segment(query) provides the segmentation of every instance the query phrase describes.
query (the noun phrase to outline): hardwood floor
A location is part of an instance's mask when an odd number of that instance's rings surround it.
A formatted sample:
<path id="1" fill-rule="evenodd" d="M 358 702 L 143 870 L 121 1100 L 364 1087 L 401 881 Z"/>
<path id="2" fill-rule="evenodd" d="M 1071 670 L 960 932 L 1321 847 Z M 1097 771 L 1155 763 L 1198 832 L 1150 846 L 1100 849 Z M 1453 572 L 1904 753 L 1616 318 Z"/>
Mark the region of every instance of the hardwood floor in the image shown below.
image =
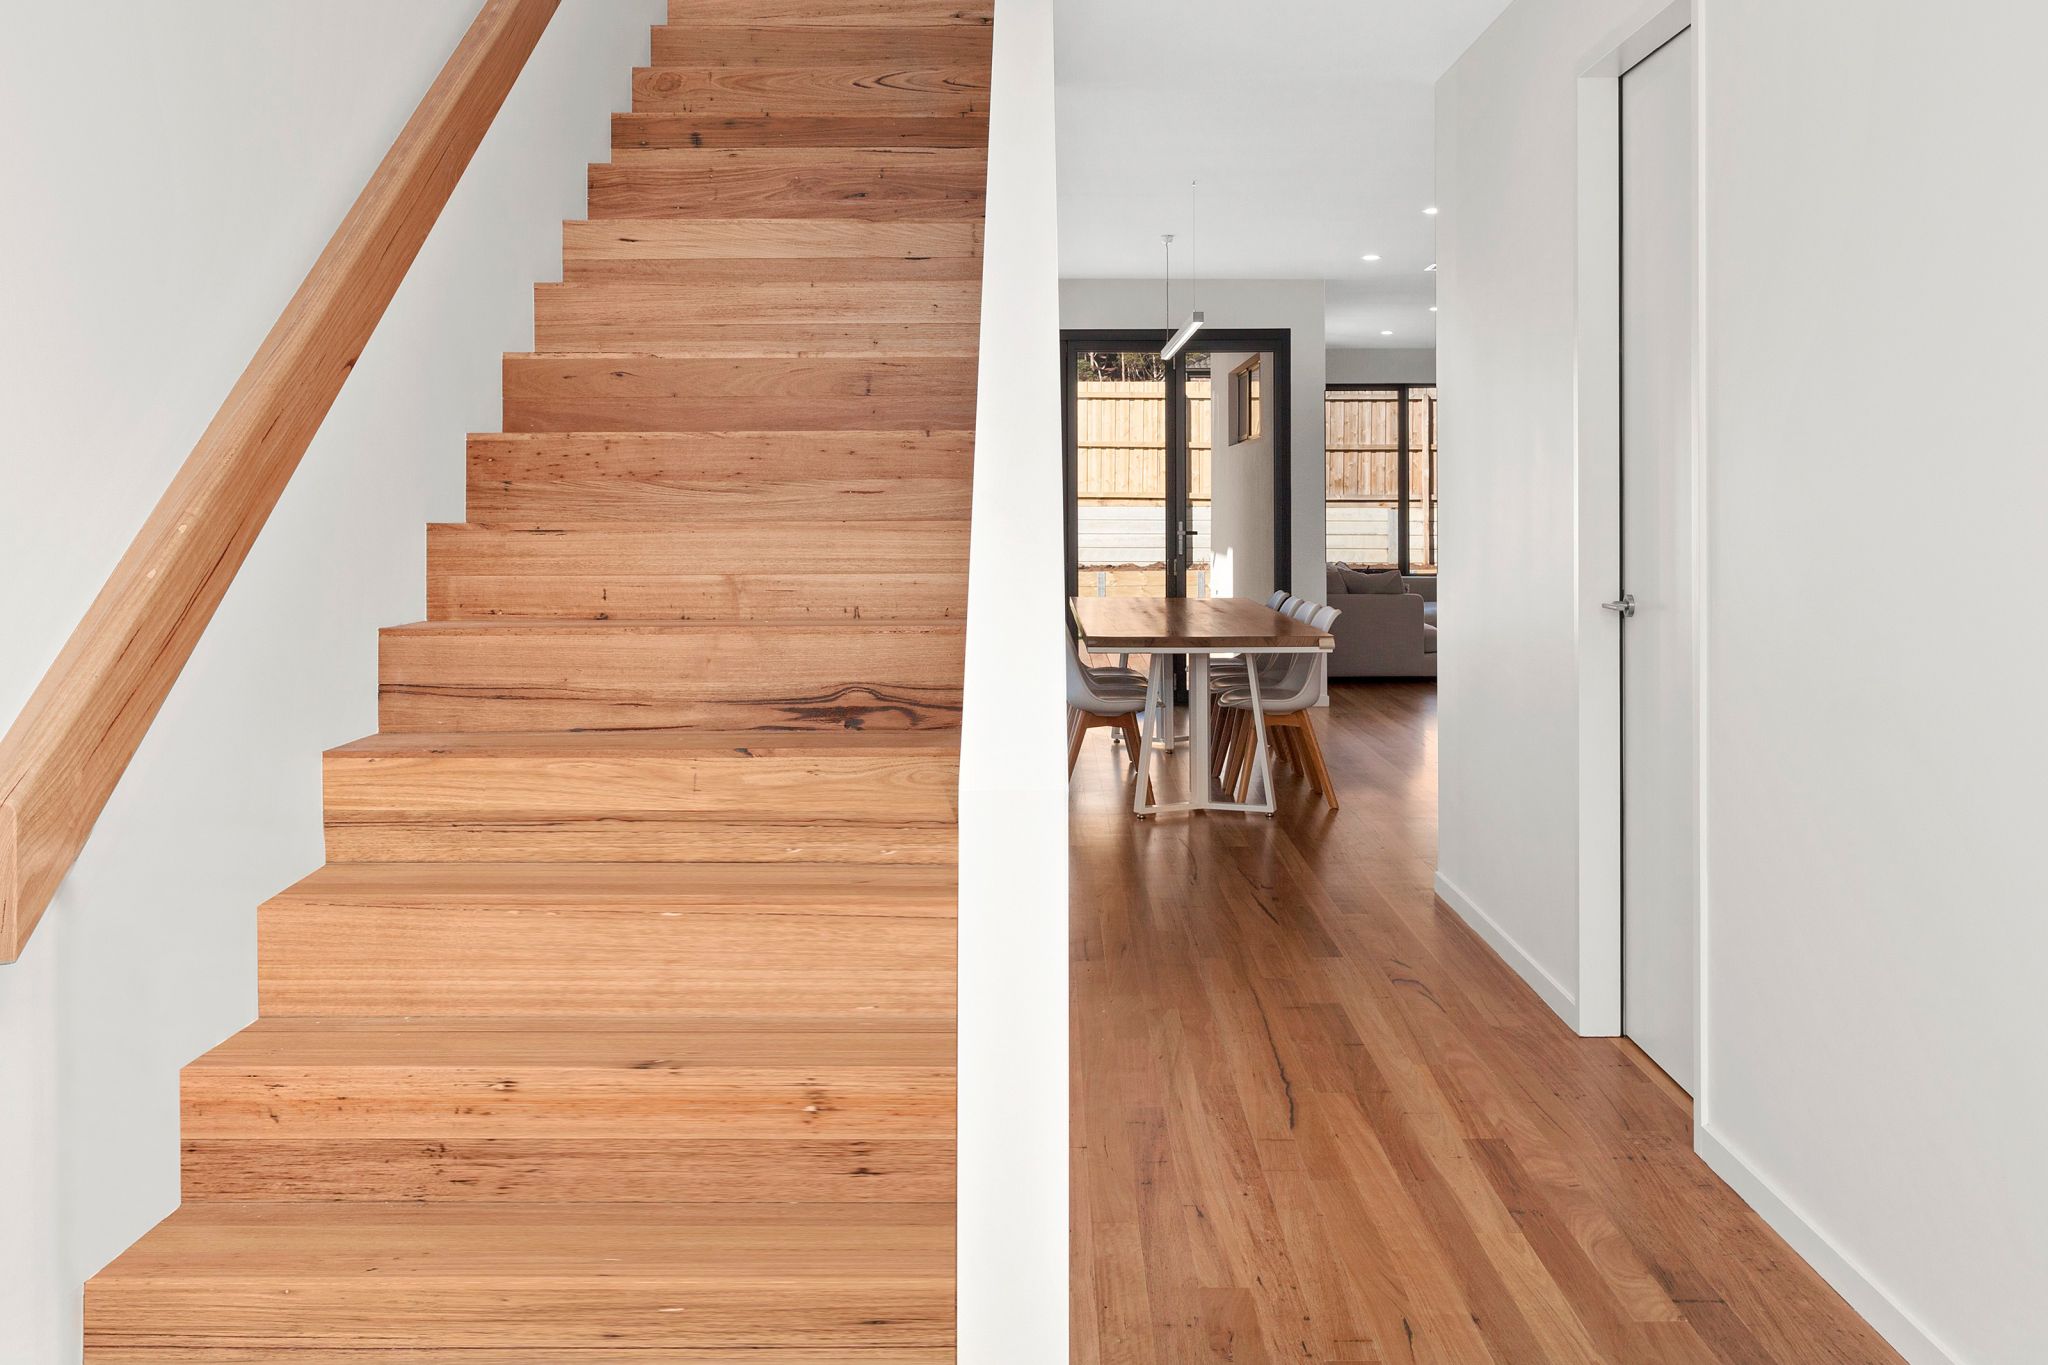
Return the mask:
<path id="1" fill-rule="evenodd" d="M 1076 1365 L 1193 1365 L 1197 1362 L 1425 1363 L 1895 1362 L 1897 1355 L 1692 1153 L 1687 1099 L 1626 1041 L 1577 1039 L 1450 911 L 1434 903 L 1436 724 L 1431 684 L 1339 684 L 1318 723 L 1344 807 L 1328 813 L 1301 779 L 1285 776 L 1278 819 L 1210 815 L 1134 821 L 1121 757 L 1100 734 L 1083 751 L 1073 790 L 1073 1359 Z"/>

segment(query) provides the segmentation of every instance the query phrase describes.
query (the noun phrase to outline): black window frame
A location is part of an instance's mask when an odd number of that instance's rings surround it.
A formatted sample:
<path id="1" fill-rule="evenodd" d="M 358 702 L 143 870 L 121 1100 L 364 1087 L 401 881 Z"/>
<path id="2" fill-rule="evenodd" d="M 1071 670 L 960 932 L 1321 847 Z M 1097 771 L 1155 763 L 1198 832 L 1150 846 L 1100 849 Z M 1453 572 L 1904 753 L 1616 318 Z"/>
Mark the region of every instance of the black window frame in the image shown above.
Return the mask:
<path id="1" fill-rule="evenodd" d="M 1331 382 L 1325 384 L 1325 394 L 1336 392 L 1395 393 L 1397 405 L 1397 492 L 1395 535 L 1397 554 L 1397 571 L 1404 577 L 1415 576 L 1412 554 L 1412 403 L 1415 390 L 1437 390 L 1438 384 L 1431 382 Z M 1324 471 L 1324 500 L 1326 509 L 1329 502 L 1327 460 Z M 1422 576 L 1434 577 L 1441 569 L 1437 562 Z M 1327 433 L 1327 411 L 1324 420 Z"/>

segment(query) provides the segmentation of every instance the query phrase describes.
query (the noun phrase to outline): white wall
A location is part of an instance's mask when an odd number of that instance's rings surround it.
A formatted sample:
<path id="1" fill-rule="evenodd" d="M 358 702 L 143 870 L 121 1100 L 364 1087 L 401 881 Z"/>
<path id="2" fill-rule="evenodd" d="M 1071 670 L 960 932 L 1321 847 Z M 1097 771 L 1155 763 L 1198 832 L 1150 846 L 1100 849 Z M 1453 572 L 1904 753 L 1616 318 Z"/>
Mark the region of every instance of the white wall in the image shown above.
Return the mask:
<path id="1" fill-rule="evenodd" d="M 629 73 L 665 8 L 660 0 L 565 5 L 514 92 L 21 961 L 0 971 L 0 1359 L 41 1364 L 79 1357 L 78 1286 L 177 1202 L 177 1068 L 254 1016 L 254 906 L 320 862 L 319 750 L 375 730 L 375 628 L 423 615 L 424 523 L 461 517 L 462 434 L 497 426 L 498 353 L 531 346 L 531 281 L 559 276 L 559 220 L 582 214 L 585 162 L 606 158 L 608 110 L 627 107 Z M 242 0 L 103 0 L 93 5 L 12 5 L 0 68 L 0 258 L 9 261 L 0 369 L 10 433 L 0 461 L 0 723 L 11 721 L 474 14 L 475 0 L 371 0 L 343 7 Z"/>
<path id="2" fill-rule="evenodd" d="M 1199 287 L 1199 303 L 1210 328 L 1284 328 L 1290 330 L 1291 376 L 1292 560 L 1295 592 L 1320 601 L 1324 587 L 1324 375 L 1323 286 L 1320 281 L 1202 280 Z M 1060 325 L 1064 328 L 1114 328 L 1155 331 L 1167 326 L 1160 280 L 1063 279 L 1060 283 Z M 1185 289 L 1176 287 L 1176 300 L 1184 300 Z"/>
<path id="3" fill-rule="evenodd" d="M 1208 542 L 1214 595 L 1265 599 L 1273 590 L 1273 426 L 1271 410 L 1274 370 L 1273 352 L 1260 352 L 1261 428 L 1257 438 L 1242 442 L 1231 441 L 1237 421 L 1231 374 L 1252 353 L 1218 352 L 1211 354 L 1212 391 L 1211 510 Z"/>
<path id="4" fill-rule="evenodd" d="M 977 1365 L 1061 1365 L 1068 1359 L 1068 809 L 1063 737 L 1065 714 L 1064 541 L 1059 362 L 1052 0 L 997 0 L 995 20 L 960 802 L 959 1358 Z"/>
<path id="5" fill-rule="evenodd" d="M 2038 599 L 2048 566 L 2039 510 L 2048 500 L 2035 408 L 2048 345 L 2038 324 L 2048 273 L 2037 239 L 2048 192 L 2010 153 L 2048 133 L 2036 67 L 2048 15 L 2030 8 L 1700 0 L 1704 168 L 1706 659 L 1702 1153 L 1913 1360 L 2015 1365 L 2048 1358 L 2048 1170 L 2038 1158 L 2044 1128 L 2048 869 L 2037 853 L 2048 730 L 2039 698 L 2048 640 Z M 1443 676 L 1443 872 L 1555 973 L 1571 969 L 1570 810 L 1571 517 L 1530 521 L 1529 507 L 1568 513 L 1572 486 L 1572 125 L 1574 65 L 1637 10 L 1619 0 L 1519 0 L 1439 87 L 1447 565 L 1443 587 L 1458 623 Z M 1897 573 L 1896 529 L 1925 522 L 1932 478 L 1970 488 L 1965 557 Z M 1913 341 L 1968 348 L 1967 401 L 1946 401 Z"/>
<path id="6" fill-rule="evenodd" d="M 1439 889 L 1569 1019 L 1573 1018 L 1577 976 L 1577 706 L 1574 411 L 1576 80 L 1579 64 L 1631 0 L 1517 0 L 1441 80 L 1438 87 L 1438 368 L 1442 448 L 1439 601 L 1449 628 L 1439 644 Z"/>
<path id="7" fill-rule="evenodd" d="M 1437 382 L 1437 354 L 1434 349 L 1354 348 L 1330 347 L 1326 353 L 1326 382 L 1330 384 L 1349 383 L 1394 383 L 1427 384 Z"/>

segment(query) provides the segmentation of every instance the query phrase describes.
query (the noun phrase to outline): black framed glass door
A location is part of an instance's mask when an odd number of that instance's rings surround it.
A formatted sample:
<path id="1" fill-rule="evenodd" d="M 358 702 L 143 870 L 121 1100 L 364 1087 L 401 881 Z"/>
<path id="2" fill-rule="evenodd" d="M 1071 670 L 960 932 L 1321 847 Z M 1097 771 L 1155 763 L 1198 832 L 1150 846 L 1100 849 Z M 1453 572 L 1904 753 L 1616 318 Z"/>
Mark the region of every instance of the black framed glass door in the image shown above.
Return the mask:
<path id="1" fill-rule="evenodd" d="M 1215 429 L 1216 396 L 1209 358 L 1226 347 L 1272 356 L 1270 392 L 1262 388 L 1262 410 L 1272 428 L 1272 559 L 1276 586 L 1291 587 L 1287 396 L 1287 331 L 1203 331 L 1194 347 L 1166 360 L 1160 354 L 1167 332 L 1068 331 L 1062 341 L 1067 592 L 1071 596 L 1207 596 L 1219 589 L 1213 559 L 1211 479 L 1219 436 Z"/>

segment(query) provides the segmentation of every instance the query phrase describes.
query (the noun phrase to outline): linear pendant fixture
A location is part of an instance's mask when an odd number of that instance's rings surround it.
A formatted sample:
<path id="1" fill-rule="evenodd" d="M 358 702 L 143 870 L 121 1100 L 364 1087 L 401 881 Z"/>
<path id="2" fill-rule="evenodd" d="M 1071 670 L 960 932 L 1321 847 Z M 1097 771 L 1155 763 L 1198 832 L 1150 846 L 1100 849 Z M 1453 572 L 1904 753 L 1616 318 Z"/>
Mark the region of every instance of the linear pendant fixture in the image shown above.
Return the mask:
<path id="1" fill-rule="evenodd" d="M 1161 349 L 1161 359 L 1170 361 L 1182 351 L 1202 327 L 1205 320 L 1203 312 L 1194 308 L 1196 283 L 1193 239 L 1195 182 L 1191 182 L 1190 195 L 1190 311 L 1186 322 L 1179 327 Z M 1166 271 L 1167 311 L 1169 326 L 1172 320 L 1170 263 L 1173 234 L 1161 234 L 1166 254 Z"/>
<path id="2" fill-rule="evenodd" d="M 1162 348 L 1160 352 L 1162 359 L 1170 360 L 1176 356 L 1202 327 L 1205 321 L 1203 313 L 1199 311 L 1192 311 L 1188 320 L 1169 340 Z"/>

